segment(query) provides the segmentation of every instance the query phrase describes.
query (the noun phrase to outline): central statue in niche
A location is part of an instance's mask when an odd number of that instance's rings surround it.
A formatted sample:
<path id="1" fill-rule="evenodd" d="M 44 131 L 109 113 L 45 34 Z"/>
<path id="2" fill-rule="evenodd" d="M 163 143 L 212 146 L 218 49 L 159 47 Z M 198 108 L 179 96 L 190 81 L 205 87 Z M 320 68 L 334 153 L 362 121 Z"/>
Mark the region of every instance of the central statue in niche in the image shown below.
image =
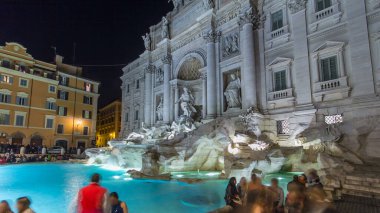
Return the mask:
<path id="1" fill-rule="evenodd" d="M 240 108 L 241 106 L 241 96 L 240 92 L 241 88 L 241 82 L 239 78 L 238 78 L 236 74 L 230 74 L 230 80 L 225 90 L 224 95 L 225 95 L 228 107 L 229 108 Z"/>
<path id="2" fill-rule="evenodd" d="M 195 100 L 193 96 L 187 87 L 183 87 L 183 92 L 181 96 L 176 103 L 180 103 L 181 108 L 183 112 L 183 116 L 185 116 L 191 118 L 193 114 L 197 112 L 195 108 L 194 109 L 194 104 Z"/>

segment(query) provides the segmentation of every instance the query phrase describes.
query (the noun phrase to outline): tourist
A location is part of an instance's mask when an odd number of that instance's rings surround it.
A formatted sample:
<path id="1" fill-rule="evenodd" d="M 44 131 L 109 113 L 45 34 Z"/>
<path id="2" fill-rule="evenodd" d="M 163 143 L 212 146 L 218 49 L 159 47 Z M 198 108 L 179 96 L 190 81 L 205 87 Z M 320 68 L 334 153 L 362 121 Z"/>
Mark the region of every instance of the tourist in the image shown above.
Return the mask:
<path id="1" fill-rule="evenodd" d="M 110 204 L 112 208 L 112 209 L 111 213 L 128 213 L 128 208 L 125 202 L 120 201 L 117 193 L 115 192 L 111 192 L 109 198 Z"/>
<path id="2" fill-rule="evenodd" d="M 293 175 L 293 180 L 287 184 L 288 193 L 286 198 L 286 202 L 285 209 L 286 207 L 288 213 L 297 213 L 302 211 L 305 200 L 305 184 L 304 184 L 299 181 L 303 181 L 304 177 L 299 178 L 296 174 L 294 177 Z"/>
<path id="3" fill-rule="evenodd" d="M 13 213 L 7 201 L 4 200 L 0 202 L 0 213 Z"/>
<path id="4" fill-rule="evenodd" d="M 298 182 L 304 186 L 306 189 L 307 182 L 307 178 L 305 174 L 303 174 L 298 177 Z"/>
<path id="5" fill-rule="evenodd" d="M 78 194 L 78 200 L 77 198 L 78 206 L 78 213 L 106 213 L 110 212 L 109 206 L 107 200 L 108 202 L 107 190 L 99 185 L 100 179 L 100 175 L 98 174 L 93 174 L 91 178 L 91 183 L 87 186 L 81 189 Z"/>
<path id="6" fill-rule="evenodd" d="M 242 203 L 239 197 L 239 194 L 237 190 L 236 185 L 237 182 L 235 177 L 231 177 L 233 178 L 230 178 L 229 182 L 226 188 L 225 195 L 224 200 L 225 198 L 226 205 L 228 205 L 234 208 L 235 208 L 242 205 Z"/>
<path id="7" fill-rule="evenodd" d="M 34 213 L 34 211 L 30 208 L 31 202 L 27 197 L 21 197 L 17 199 L 17 203 L 16 205 L 18 212 L 19 213 Z"/>
<path id="8" fill-rule="evenodd" d="M 274 210 L 273 212 L 278 213 L 284 212 L 284 205 L 283 207 L 284 201 L 284 193 L 282 188 L 278 185 L 279 183 L 277 178 L 272 178 L 271 181 L 271 185 L 268 189 L 273 192 L 274 198 L 273 206 Z"/>
<path id="9" fill-rule="evenodd" d="M 239 195 L 240 199 L 242 200 L 243 206 L 245 205 L 247 196 L 248 186 L 247 181 L 245 177 L 242 177 L 239 182 L 237 186 L 237 188 Z"/>
<path id="10" fill-rule="evenodd" d="M 318 187 L 323 189 L 323 186 L 318 175 L 316 170 L 313 169 L 308 171 L 307 185 L 308 189 L 310 187 Z"/>
<path id="11" fill-rule="evenodd" d="M 251 180 L 249 184 L 248 185 L 247 199 L 247 203 L 255 203 L 260 193 L 264 190 L 265 190 L 265 186 L 261 183 L 261 179 L 260 178 L 255 175 L 257 174 L 252 174 L 251 176 Z"/>

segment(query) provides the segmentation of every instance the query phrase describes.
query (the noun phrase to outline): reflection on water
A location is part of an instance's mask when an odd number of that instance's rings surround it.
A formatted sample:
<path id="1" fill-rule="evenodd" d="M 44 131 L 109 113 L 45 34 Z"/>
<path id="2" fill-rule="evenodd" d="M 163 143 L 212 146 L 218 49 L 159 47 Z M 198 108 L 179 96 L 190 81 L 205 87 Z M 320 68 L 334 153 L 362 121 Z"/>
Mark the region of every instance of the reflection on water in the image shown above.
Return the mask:
<path id="1" fill-rule="evenodd" d="M 67 207 L 79 189 L 87 184 L 90 176 L 96 172 L 102 174 L 102 179 L 101 184 L 111 191 L 117 191 L 122 200 L 126 201 L 132 213 L 133 212 L 170 212 L 193 213 L 206 212 L 224 206 L 224 191 L 227 181 L 223 180 L 209 180 L 203 183 L 193 184 L 182 183 L 177 181 L 133 180 L 123 170 L 107 170 L 100 167 L 75 164 L 24 164 L 26 165 L 4 166 L 0 167 L 0 200 L 8 200 L 13 207 L 16 198 L 27 195 L 31 197 L 33 208 L 40 213 L 47 213 L 51 212 L 62 213 L 66 212 Z M 205 178 L 210 179 L 218 177 L 219 173 L 215 172 L 188 172 L 186 173 L 174 173 L 173 176 L 177 178 L 189 177 L 194 178 Z M 273 177 L 281 177 L 280 184 L 286 188 L 286 184 L 291 178 L 293 174 L 277 174 L 275 175 L 268 175 L 265 179 L 265 184 Z"/>

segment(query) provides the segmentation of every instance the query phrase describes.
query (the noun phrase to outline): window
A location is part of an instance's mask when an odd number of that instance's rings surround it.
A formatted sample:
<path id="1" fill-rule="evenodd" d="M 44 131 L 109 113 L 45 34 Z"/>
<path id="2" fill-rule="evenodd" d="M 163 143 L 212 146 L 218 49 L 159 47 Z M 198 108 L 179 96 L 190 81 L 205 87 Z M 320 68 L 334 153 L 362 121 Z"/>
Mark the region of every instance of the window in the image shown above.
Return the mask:
<path id="1" fill-rule="evenodd" d="M 17 96 L 16 99 L 16 103 L 17 105 L 26 106 L 28 105 L 28 99 L 27 97 Z"/>
<path id="2" fill-rule="evenodd" d="M 140 83 L 139 79 L 137 80 L 136 81 L 136 89 L 139 89 L 140 85 L 139 83 Z"/>
<path id="3" fill-rule="evenodd" d="M 126 113 L 125 116 L 125 121 L 128 122 L 129 120 L 129 113 Z"/>
<path id="4" fill-rule="evenodd" d="M 286 71 L 284 70 L 280 71 L 274 73 L 275 87 L 275 91 L 279 91 L 287 89 L 286 80 Z"/>
<path id="5" fill-rule="evenodd" d="M 49 90 L 48 88 L 49 93 L 56 93 L 56 86 L 52 85 L 49 85 Z"/>
<path id="6" fill-rule="evenodd" d="M 25 79 L 20 78 L 19 85 L 20 87 L 24 87 L 27 88 L 28 86 L 28 81 L 29 80 Z"/>
<path id="7" fill-rule="evenodd" d="M 46 109 L 52 110 L 56 110 L 56 106 L 55 102 L 51 101 L 46 101 Z"/>
<path id="8" fill-rule="evenodd" d="M 333 56 L 328 58 L 322 59 L 320 61 L 320 65 L 322 78 L 322 81 L 326 81 L 333 80 L 338 78 L 337 63 L 337 56 Z"/>
<path id="9" fill-rule="evenodd" d="M 332 6 L 332 4 L 331 0 L 316 0 L 316 12 L 322 11 L 323 10 Z"/>
<path id="10" fill-rule="evenodd" d="M 325 116 L 325 123 L 328 124 L 333 124 L 342 123 L 343 121 L 343 116 L 340 114 L 336 114 L 338 115 L 331 115 Z"/>
<path id="11" fill-rule="evenodd" d="M 84 96 L 83 97 L 83 103 L 86 104 L 92 105 L 92 97 Z"/>
<path id="12" fill-rule="evenodd" d="M 58 90 L 58 94 L 57 95 L 58 99 L 64 100 L 68 100 L 69 94 L 67 91 Z"/>
<path id="13" fill-rule="evenodd" d="M 135 120 L 139 120 L 139 111 L 137 109 L 135 112 Z"/>
<path id="14" fill-rule="evenodd" d="M 59 134 L 63 134 L 64 132 L 64 125 L 62 124 L 58 124 L 57 129 L 57 133 Z"/>
<path id="15" fill-rule="evenodd" d="M 279 120 L 281 121 L 277 121 L 277 132 L 278 134 L 282 134 L 284 135 L 289 134 L 290 130 L 289 128 L 289 124 L 288 120 Z"/>
<path id="16" fill-rule="evenodd" d="M 8 75 L 2 75 L 1 73 L 0 78 L 0 82 L 2 83 L 13 84 L 13 77 Z"/>
<path id="17" fill-rule="evenodd" d="M 11 95 L 9 94 L 0 93 L 0 102 L 5 103 L 10 103 L 11 101 Z"/>
<path id="18" fill-rule="evenodd" d="M 280 10 L 276 12 L 271 14 L 272 27 L 272 31 L 274 31 L 283 27 L 283 12 L 284 11 Z"/>
<path id="19" fill-rule="evenodd" d="M 88 110 L 83 110 L 82 113 L 82 118 L 87 119 L 92 119 L 92 112 Z"/>
<path id="20" fill-rule="evenodd" d="M 88 135 L 89 133 L 89 127 L 85 127 L 87 126 L 83 127 L 83 135 Z"/>
<path id="21" fill-rule="evenodd" d="M 59 106 L 57 112 L 58 110 L 57 114 L 60 116 L 67 116 L 67 107 Z"/>
<path id="22" fill-rule="evenodd" d="M 54 118 L 50 117 L 47 117 L 45 120 L 45 128 L 50 129 L 52 129 L 54 125 Z"/>
<path id="23" fill-rule="evenodd" d="M 10 125 L 10 118 L 9 111 L 5 110 L 1 110 L 0 113 L 0 125 Z"/>
<path id="24" fill-rule="evenodd" d="M 15 117 L 15 126 L 24 126 L 25 116 L 25 115 L 20 114 L 16 114 Z"/>
<path id="25" fill-rule="evenodd" d="M 130 86 L 131 85 L 127 84 L 127 93 L 131 92 L 130 91 Z"/>
<path id="26" fill-rule="evenodd" d="M 10 61 L 6 60 L 3 60 L 2 62 L 2 66 L 8 68 L 10 68 L 11 65 Z"/>
<path id="27" fill-rule="evenodd" d="M 86 83 L 85 81 L 84 86 L 84 90 L 87 92 L 92 92 L 93 90 L 93 85 L 90 83 Z"/>
<path id="28" fill-rule="evenodd" d="M 68 86 L 69 84 L 69 78 L 65 76 L 60 76 L 60 79 L 59 84 L 64 86 Z"/>

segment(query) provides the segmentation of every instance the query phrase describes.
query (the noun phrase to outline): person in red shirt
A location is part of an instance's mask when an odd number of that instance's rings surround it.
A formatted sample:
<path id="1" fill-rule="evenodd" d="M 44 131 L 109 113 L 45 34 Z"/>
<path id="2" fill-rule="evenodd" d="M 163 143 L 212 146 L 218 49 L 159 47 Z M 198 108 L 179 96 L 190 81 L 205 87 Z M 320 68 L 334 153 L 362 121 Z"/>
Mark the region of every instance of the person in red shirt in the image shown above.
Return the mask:
<path id="1" fill-rule="evenodd" d="M 100 174 L 94 174 L 91 178 L 91 183 L 87 186 L 81 189 L 78 194 L 78 213 L 106 213 L 110 212 L 110 209 L 107 201 L 108 199 L 108 194 L 107 189 L 104 188 L 99 185 L 100 178 Z"/>

